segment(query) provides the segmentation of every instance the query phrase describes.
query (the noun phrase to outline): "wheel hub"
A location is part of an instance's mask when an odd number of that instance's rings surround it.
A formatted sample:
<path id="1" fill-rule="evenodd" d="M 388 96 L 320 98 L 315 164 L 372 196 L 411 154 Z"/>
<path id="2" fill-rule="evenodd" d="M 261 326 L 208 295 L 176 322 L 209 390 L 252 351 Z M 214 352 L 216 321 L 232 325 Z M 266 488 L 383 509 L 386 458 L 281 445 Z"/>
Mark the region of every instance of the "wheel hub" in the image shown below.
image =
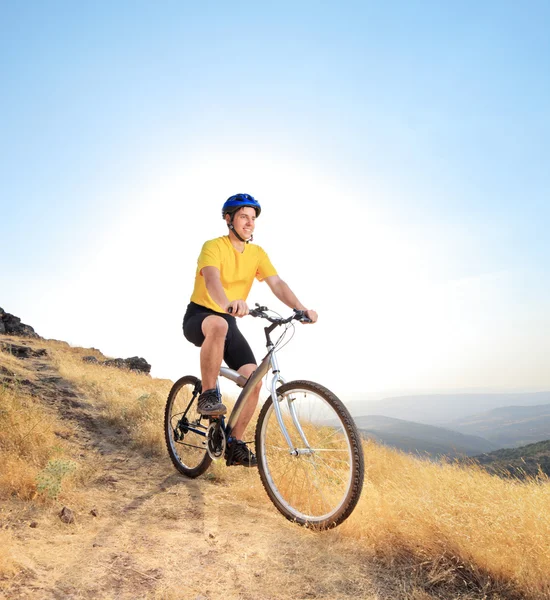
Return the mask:
<path id="1" fill-rule="evenodd" d="M 184 416 L 177 424 L 174 430 L 174 437 L 175 441 L 180 442 L 183 440 L 188 430 L 188 421 Z"/>

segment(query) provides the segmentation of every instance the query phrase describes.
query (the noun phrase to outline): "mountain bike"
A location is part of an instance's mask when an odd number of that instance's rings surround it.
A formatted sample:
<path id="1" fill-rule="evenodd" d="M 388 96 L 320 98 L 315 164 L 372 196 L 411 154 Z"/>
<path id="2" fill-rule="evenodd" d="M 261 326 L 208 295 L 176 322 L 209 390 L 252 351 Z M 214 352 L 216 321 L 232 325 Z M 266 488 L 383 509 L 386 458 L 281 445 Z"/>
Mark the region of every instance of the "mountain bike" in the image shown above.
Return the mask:
<path id="1" fill-rule="evenodd" d="M 303 311 L 295 310 L 290 317 L 273 316 L 267 307 L 257 305 L 248 314 L 269 321 L 270 325 L 265 327 L 267 353 L 253 374 L 247 379 L 234 370 L 221 366 L 220 376 L 227 378 L 242 389 L 226 422 L 224 416 L 202 416 L 197 411 L 197 402 L 202 389 L 201 380 L 194 376 L 185 376 L 176 381 L 169 393 L 165 411 L 165 434 L 168 453 L 177 470 L 188 477 L 196 478 L 208 469 L 212 461 L 223 457 L 234 426 L 253 388 L 271 371 L 270 394 L 260 411 L 255 432 L 255 447 L 262 484 L 275 507 L 289 520 L 316 529 L 329 529 L 342 523 L 353 511 L 361 494 L 364 476 L 364 462 L 361 438 L 350 414 L 341 401 L 328 389 L 314 382 L 299 380 L 285 382 L 280 373 L 276 353 L 294 320 L 309 322 Z M 285 329 L 275 343 L 271 339 L 271 334 L 278 326 Z"/>

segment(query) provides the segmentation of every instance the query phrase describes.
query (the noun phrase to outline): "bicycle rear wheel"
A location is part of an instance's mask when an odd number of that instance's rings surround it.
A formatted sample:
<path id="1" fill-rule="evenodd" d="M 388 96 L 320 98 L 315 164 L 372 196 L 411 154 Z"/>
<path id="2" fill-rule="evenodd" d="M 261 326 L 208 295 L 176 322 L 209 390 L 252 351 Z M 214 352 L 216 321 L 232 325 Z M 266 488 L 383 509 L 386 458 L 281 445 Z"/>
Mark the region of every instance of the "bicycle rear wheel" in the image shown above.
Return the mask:
<path id="1" fill-rule="evenodd" d="M 332 392 L 320 385 L 309 381 L 293 381 L 282 385 L 277 391 L 283 420 L 292 442 L 292 453 L 279 425 L 271 397 L 264 404 L 258 420 L 255 439 L 259 471 L 264 488 L 277 509 L 289 520 L 318 529 L 329 529 L 342 523 L 351 513 L 357 504 L 362 490 L 364 475 L 364 462 L 361 439 L 351 416 L 343 404 Z"/>
<path id="2" fill-rule="evenodd" d="M 193 376 L 186 376 L 179 379 L 170 390 L 166 405 L 164 422 L 166 443 L 169 455 L 176 469 L 186 476 L 193 478 L 197 477 L 206 471 L 211 464 L 212 460 L 207 451 L 207 441 L 206 434 L 209 424 L 208 418 L 202 417 L 197 411 L 197 403 L 201 390 L 201 383 L 199 379 Z"/>

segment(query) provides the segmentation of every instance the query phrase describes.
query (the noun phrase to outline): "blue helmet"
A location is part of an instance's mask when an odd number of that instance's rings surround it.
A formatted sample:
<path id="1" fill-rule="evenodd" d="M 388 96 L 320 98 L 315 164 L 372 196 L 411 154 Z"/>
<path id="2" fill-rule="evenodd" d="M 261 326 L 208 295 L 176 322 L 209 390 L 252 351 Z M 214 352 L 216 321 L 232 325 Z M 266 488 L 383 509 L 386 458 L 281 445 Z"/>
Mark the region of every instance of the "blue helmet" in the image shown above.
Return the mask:
<path id="1" fill-rule="evenodd" d="M 252 196 L 248 194 L 237 194 L 228 198 L 224 204 L 222 210 L 222 219 L 228 213 L 232 215 L 237 209 L 244 207 L 251 207 L 255 209 L 257 218 L 261 212 L 261 207 L 258 201 Z"/>

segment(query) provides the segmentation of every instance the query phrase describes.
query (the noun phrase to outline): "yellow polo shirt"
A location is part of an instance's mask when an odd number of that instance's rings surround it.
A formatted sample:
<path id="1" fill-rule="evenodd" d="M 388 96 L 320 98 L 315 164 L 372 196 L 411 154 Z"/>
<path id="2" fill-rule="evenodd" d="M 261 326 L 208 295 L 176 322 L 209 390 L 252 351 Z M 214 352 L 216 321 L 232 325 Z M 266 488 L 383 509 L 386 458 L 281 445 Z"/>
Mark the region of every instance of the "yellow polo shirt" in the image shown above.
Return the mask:
<path id="1" fill-rule="evenodd" d="M 251 244 L 246 244 L 242 253 L 234 248 L 228 236 L 223 236 L 206 242 L 203 246 L 198 260 L 194 288 L 191 298 L 192 302 L 206 307 L 218 312 L 223 312 L 220 307 L 211 297 L 207 291 L 202 269 L 207 266 L 216 267 L 220 272 L 221 283 L 229 300 L 246 300 L 255 278 L 262 282 L 265 278 L 278 274 L 267 254 L 261 247 Z"/>

